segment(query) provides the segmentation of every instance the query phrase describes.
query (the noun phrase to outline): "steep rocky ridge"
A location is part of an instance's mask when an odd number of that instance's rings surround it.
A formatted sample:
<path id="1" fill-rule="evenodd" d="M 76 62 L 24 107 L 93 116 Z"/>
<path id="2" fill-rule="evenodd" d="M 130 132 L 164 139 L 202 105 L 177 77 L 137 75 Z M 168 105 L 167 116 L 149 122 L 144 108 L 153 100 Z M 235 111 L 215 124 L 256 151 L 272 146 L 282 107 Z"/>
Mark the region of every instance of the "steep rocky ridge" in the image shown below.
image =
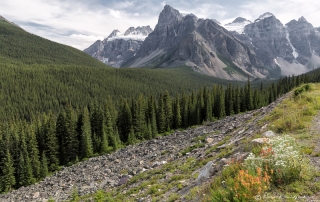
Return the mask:
<path id="1" fill-rule="evenodd" d="M 235 32 L 232 33 L 240 40 L 244 42 L 255 52 L 259 59 L 261 59 L 264 67 L 268 68 L 273 70 L 274 74 L 283 75 L 300 74 L 310 71 L 314 68 L 317 68 L 320 64 L 319 52 L 320 42 L 319 31 L 315 28 L 302 17 L 298 21 L 294 20 L 291 21 L 284 26 L 273 14 L 268 12 L 262 15 L 252 23 L 245 26 L 244 31 L 242 34 Z"/>
<path id="2" fill-rule="evenodd" d="M 131 27 L 125 31 L 124 35 L 118 30 L 114 30 L 107 38 L 102 41 L 100 40 L 97 41 L 92 45 L 83 51 L 86 53 L 108 65 L 115 67 L 120 67 L 122 63 L 132 57 L 140 48 L 144 40 L 153 30 L 148 26 L 141 27 L 136 27 L 138 28 Z"/>
<path id="3" fill-rule="evenodd" d="M 257 123 L 288 95 L 280 98 L 268 106 L 257 110 L 233 116 L 192 129 L 188 129 L 184 131 L 175 131 L 175 133 L 167 136 L 160 137 L 121 149 L 114 153 L 92 158 L 71 167 L 67 167 L 38 183 L 27 187 L 22 187 L 19 189 L 0 196 L 0 201 L 17 201 L 21 202 L 28 201 L 45 201 L 51 198 L 57 201 L 63 201 L 70 198 L 74 189 L 77 188 L 80 195 L 83 195 L 94 192 L 98 189 L 113 189 L 119 185 L 125 186 L 130 178 L 135 175 L 142 172 L 147 172 L 156 169 L 160 169 L 164 164 L 179 161 L 184 161 L 190 157 L 194 157 L 198 160 L 213 157 L 215 162 L 220 160 L 223 156 L 218 157 L 219 152 L 211 152 L 207 153 L 206 150 L 223 141 L 218 148 L 222 149 L 231 145 L 236 145 L 231 153 L 242 152 L 244 145 L 240 144 L 241 140 L 252 136 L 261 130 Z M 177 192 L 183 196 L 187 194 L 191 188 L 198 185 L 199 181 L 190 177 L 189 181 L 182 182 L 188 185 L 182 190 L 170 190 Z M 207 138 L 204 147 L 193 149 L 184 155 L 181 155 L 182 151 L 197 143 L 199 137 L 203 137 Z M 125 187 L 122 191 L 137 186 L 134 182 Z M 193 172 L 201 172 L 200 168 Z M 127 174 L 123 174 L 123 170 L 127 170 Z M 133 198 L 138 197 L 133 194 Z M 165 201 L 166 197 L 161 200 Z"/>
<path id="4" fill-rule="evenodd" d="M 146 66 L 161 67 L 170 67 L 185 64 L 192 67 L 196 71 L 206 74 L 226 79 L 230 79 L 241 80 L 245 79 L 249 76 L 262 78 L 268 76 L 269 72 L 262 68 L 262 63 L 250 49 L 247 45 L 236 38 L 228 31 L 212 20 L 208 19 L 198 19 L 195 15 L 191 14 L 184 16 L 177 10 L 168 5 L 166 5 L 160 14 L 159 19 L 154 31 L 148 36 L 135 56 L 121 66 L 138 67 Z"/>

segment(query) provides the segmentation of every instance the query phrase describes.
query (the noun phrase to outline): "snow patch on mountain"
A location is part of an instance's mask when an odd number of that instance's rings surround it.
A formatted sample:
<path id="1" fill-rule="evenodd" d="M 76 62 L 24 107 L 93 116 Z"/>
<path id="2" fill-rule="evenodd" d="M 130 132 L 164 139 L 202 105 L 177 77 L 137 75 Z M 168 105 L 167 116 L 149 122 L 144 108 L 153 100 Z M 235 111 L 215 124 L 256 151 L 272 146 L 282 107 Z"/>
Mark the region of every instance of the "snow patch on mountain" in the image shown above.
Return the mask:
<path id="1" fill-rule="evenodd" d="M 290 45 L 293 50 L 293 52 L 292 53 L 295 59 L 300 55 L 298 53 L 292 44 L 290 40 L 289 33 L 286 27 L 286 37 Z"/>
<path id="2" fill-rule="evenodd" d="M 127 35 L 125 36 L 124 34 L 120 34 L 120 35 L 115 36 L 111 38 L 108 38 L 107 41 L 113 41 L 118 39 L 122 39 L 127 41 L 129 40 L 144 41 L 147 36 L 145 35 L 139 34 L 141 35 L 137 35 L 131 34 L 133 35 Z"/>
<path id="3" fill-rule="evenodd" d="M 274 16 L 272 13 L 268 12 L 266 13 L 265 13 L 259 17 L 259 18 L 254 21 L 257 22 L 258 22 L 267 18 Z"/>
<path id="4" fill-rule="evenodd" d="M 229 31 L 234 31 L 240 34 L 242 34 L 244 31 L 245 26 L 252 23 L 252 22 L 243 18 L 239 17 L 237 18 L 231 23 L 225 24 L 223 27 Z"/>
<path id="5" fill-rule="evenodd" d="M 124 33 L 120 32 L 119 30 L 115 30 L 111 33 L 107 39 L 107 41 L 112 41 L 116 40 L 121 39 L 128 41 L 129 40 L 144 41 L 147 36 L 153 31 L 149 26 L 145 26 L 147 27 L 136 27 L 138 28 L 131 27 Z"/>

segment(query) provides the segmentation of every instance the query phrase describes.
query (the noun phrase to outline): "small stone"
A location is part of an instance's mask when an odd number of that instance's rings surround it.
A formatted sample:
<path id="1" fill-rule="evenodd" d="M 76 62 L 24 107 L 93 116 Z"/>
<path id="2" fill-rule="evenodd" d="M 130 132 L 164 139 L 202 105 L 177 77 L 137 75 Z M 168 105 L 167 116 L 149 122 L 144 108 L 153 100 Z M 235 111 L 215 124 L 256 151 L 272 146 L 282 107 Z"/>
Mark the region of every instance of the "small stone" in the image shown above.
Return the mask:
<path id="1" fill-rule="evenodd" d="M 265 144 L 269 142 L 269 138 L 259 138 L 255 139 L 251 141 L 253 145 L 260 145 Z"/>
<path id="2" fill-rule="evenodd" d="M 35 199 L 39 198 L 40 194 L 39 192 L 35 192 L 33 196 L 33 199 Z"/>
<path id="3" fill-rule="evenodd" d="M 264 132 L 262 135 L 262 137 L 271 138 L 271 137 L 275 137 L 276 135 L 274 132 L 269 130 L 269 131 Z"/>
<path id="4" fill-rule="evenodd" d="M 145 162 L 142 160 L 138 163 L 141 165 Z"/>
<path id="5" fill-rule="evenodd" d="M 213 138 L 207 138 L 206 141 L 207 144 L 211 144 L 214 140 Z"/>

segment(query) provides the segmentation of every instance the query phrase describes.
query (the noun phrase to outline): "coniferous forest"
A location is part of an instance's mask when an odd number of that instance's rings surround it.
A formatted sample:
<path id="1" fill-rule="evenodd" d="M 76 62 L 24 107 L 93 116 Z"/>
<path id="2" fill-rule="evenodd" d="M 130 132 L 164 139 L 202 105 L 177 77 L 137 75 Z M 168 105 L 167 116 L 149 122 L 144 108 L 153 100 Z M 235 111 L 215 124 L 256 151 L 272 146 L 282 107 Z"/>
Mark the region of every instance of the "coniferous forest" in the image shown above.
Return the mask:
<path id="1" fill-rule="evenodd" d="M 184 128 L 262 107 L 272 102 L 277 98 L 300 84 L 310 82 L 316 82 L 320 80 L 320 71 L 316 70 L 307 74 L 282 78 L 270 84 L 261 83 L 253 88 L 249 79 L 245 84 L 231 83 L 195 73 L 183 67 L 169 70 L 160 69 L 112 69 L 81 52 L 66 46 L 60 45 L 30 34 L 5 22 L 0 21 L 0 111 L 1 115 L 0 132 L 0 192 L 5 192 L 35 183 L 64 166 L 67 166 L 90 157 L 111 152 L 126 145 L 132 144 L 172 132 L 172 130 Z"/>

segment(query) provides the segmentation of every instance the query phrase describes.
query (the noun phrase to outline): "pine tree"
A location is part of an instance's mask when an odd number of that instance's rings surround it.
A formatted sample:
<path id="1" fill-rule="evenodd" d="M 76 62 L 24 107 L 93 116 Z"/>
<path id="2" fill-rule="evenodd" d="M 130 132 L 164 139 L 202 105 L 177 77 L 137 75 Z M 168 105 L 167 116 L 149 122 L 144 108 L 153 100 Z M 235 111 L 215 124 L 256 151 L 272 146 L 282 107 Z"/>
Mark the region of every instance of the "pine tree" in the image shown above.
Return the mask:
<path id="1" fill-rule="evenodd" d="M 59 147 L 59 154 L 60 164 L 64 164 L 65 160 L 65 149 L 64 151 L 65 142 L 64 137 L 67 132 L 65 120 L 65 118 L 64 114 L 60 112 L 57 118 L 56 125 L 56 133 L 58 141 Z"/>
<path id="2" fill-rule="evenodd" d="M 45 152 L 42 153 L 41 163 L 40 176 L 41 178 L 45 178 L 48 174 L 48 163 L 47 158 Z"/>
<path id="3" fill-rule="evenodd" d="M 82 159 L 83 158 L 88 158 L 92 156 L 93 154 L 93 148 L 91 134 L 91 130 L 89 114 L 87 107 L 85 107 L 82 114 L 80 122 L 81 122 L 80 137 L 80 143 L 82 144 L 79 144 L 80 148 L 78 149 L 80 150 L 79 153 Z"/>
<path id="4" fill-rule="evenodd" d="M 52 172 L 57 170 L 59 165 L 59 148 L 58 141 L 56 133 L 56 126 L 52 114 L 50 114 L 46 125 L 47 125 L 46 145 L 45 149 L 46 155 L 48 158 L 49 171 L 50 170 Z"/>
<path id="5" fill-rule="evenodd" d="M 3 164 L 2 162 L 3 167 L 0 169 L 2 170 L 1 183 L 2 187 L 2 191 L 5 192 L 11 191 L 11 190 L 16 183 L 15 176 L 14 177 L 15 170 L 13 165 L 13 161 L 11 155 L 9 151 L 9 149 L 8 148 L 6 152 L 6 156 L 3 160 Z"/>
<path id="6" fill-rule="evenodd" d="M 158 119 L 157 117 L 158 125 L 158 129 L 159 133 L 164 133 L 166 129 L 166 123 L 165 116 L 166 118 L 165 111 L 164 107 L 163 98 L 161 94 L 160 95 L 158 103 L 158 109 L 157 113 Z"/>
<path id="7" fill-rule="evenodd" d="M 151 126 L 151 130 L 152 138 L 153 138 L 158 134 L 157 127 L 157 123 L 155 109 L 155 103 L 152 96 L 151 96 L 148 101 L 148 116 L 147 116 L 150 122 L 149 121 L 150 128 Z"/>
<path id="8" fill-rule="evenodd" d="M 238 85 L 235 89 L 234 87 L 233 95 L 234 99 L 234 104 L 233 102 L 234 106 L 233 109 L 234 109 L 234 113 L 236 114 L 240 113 L 241 103 L 239 88 Z"/>
<path id="9" fill-rule="evenodd" d="M 120 107 L 119 116 L 117 121 L 118 125 L 119 133 L 121 141 L 125 143 L 128 141 L 128 137 L 132 126 L 132 115 L 131 110 L 127 101 L 128 100 L 123 99 Z"/>
<path id="10" fill-rule="evenodd" d="M 176 128 L 181 128 L 182 124 L 182 119 L 180 105 L 179 101 L 179 97 L 177 97 L 175 104 L 174 122 L 175 129 Z"/>
<path id="11" fill-rule="evenodd" d="M 246 110 L 252 110 L 253 108 L 253 101 L 252 90 L 251 85 L 249 77 L 248 79 L 246 88 L 245 99 Z"/>
<path id="12" fill-rule="evenodd" d="M 65 158 L 64 164 L 68 164 L 69 162 L 73 162 L 76 158 L 76 156 L 78 156 L 79 147 L 79 143 L 76 131 L 76 119 L 72 108 L 70 104 L 69 103 L 66 107 L 65 111 L 66 111 L 65 123 L 66 129 L 66 134 L 64 134 L 63 139 L 64 139 L 64 143 L 63 147 Z"/>
<path id="13" fill-rule="evenodd" d="M 33 173 L 33 177 L 37 179 L 40 179 L 40 167 L 39 152 L 37 142 L 35 135 L 35 134 L 32 128 L 30 128 L 27 132 L 26 138 L 27 148 Z M 26 161 L 26 158 L 25 159 Z"/>
<path id="14" fill-rule="evenodd" d="M 113 123 L 111 115 L 110 110 L 108 103 L 105 104 L 104 115 L 104 127 L 107 138 L 109 145 L 113 147 L 113 148 L 117 148 L 117 144 L 115 134 L 113 127 L 114 124 Z"/>

